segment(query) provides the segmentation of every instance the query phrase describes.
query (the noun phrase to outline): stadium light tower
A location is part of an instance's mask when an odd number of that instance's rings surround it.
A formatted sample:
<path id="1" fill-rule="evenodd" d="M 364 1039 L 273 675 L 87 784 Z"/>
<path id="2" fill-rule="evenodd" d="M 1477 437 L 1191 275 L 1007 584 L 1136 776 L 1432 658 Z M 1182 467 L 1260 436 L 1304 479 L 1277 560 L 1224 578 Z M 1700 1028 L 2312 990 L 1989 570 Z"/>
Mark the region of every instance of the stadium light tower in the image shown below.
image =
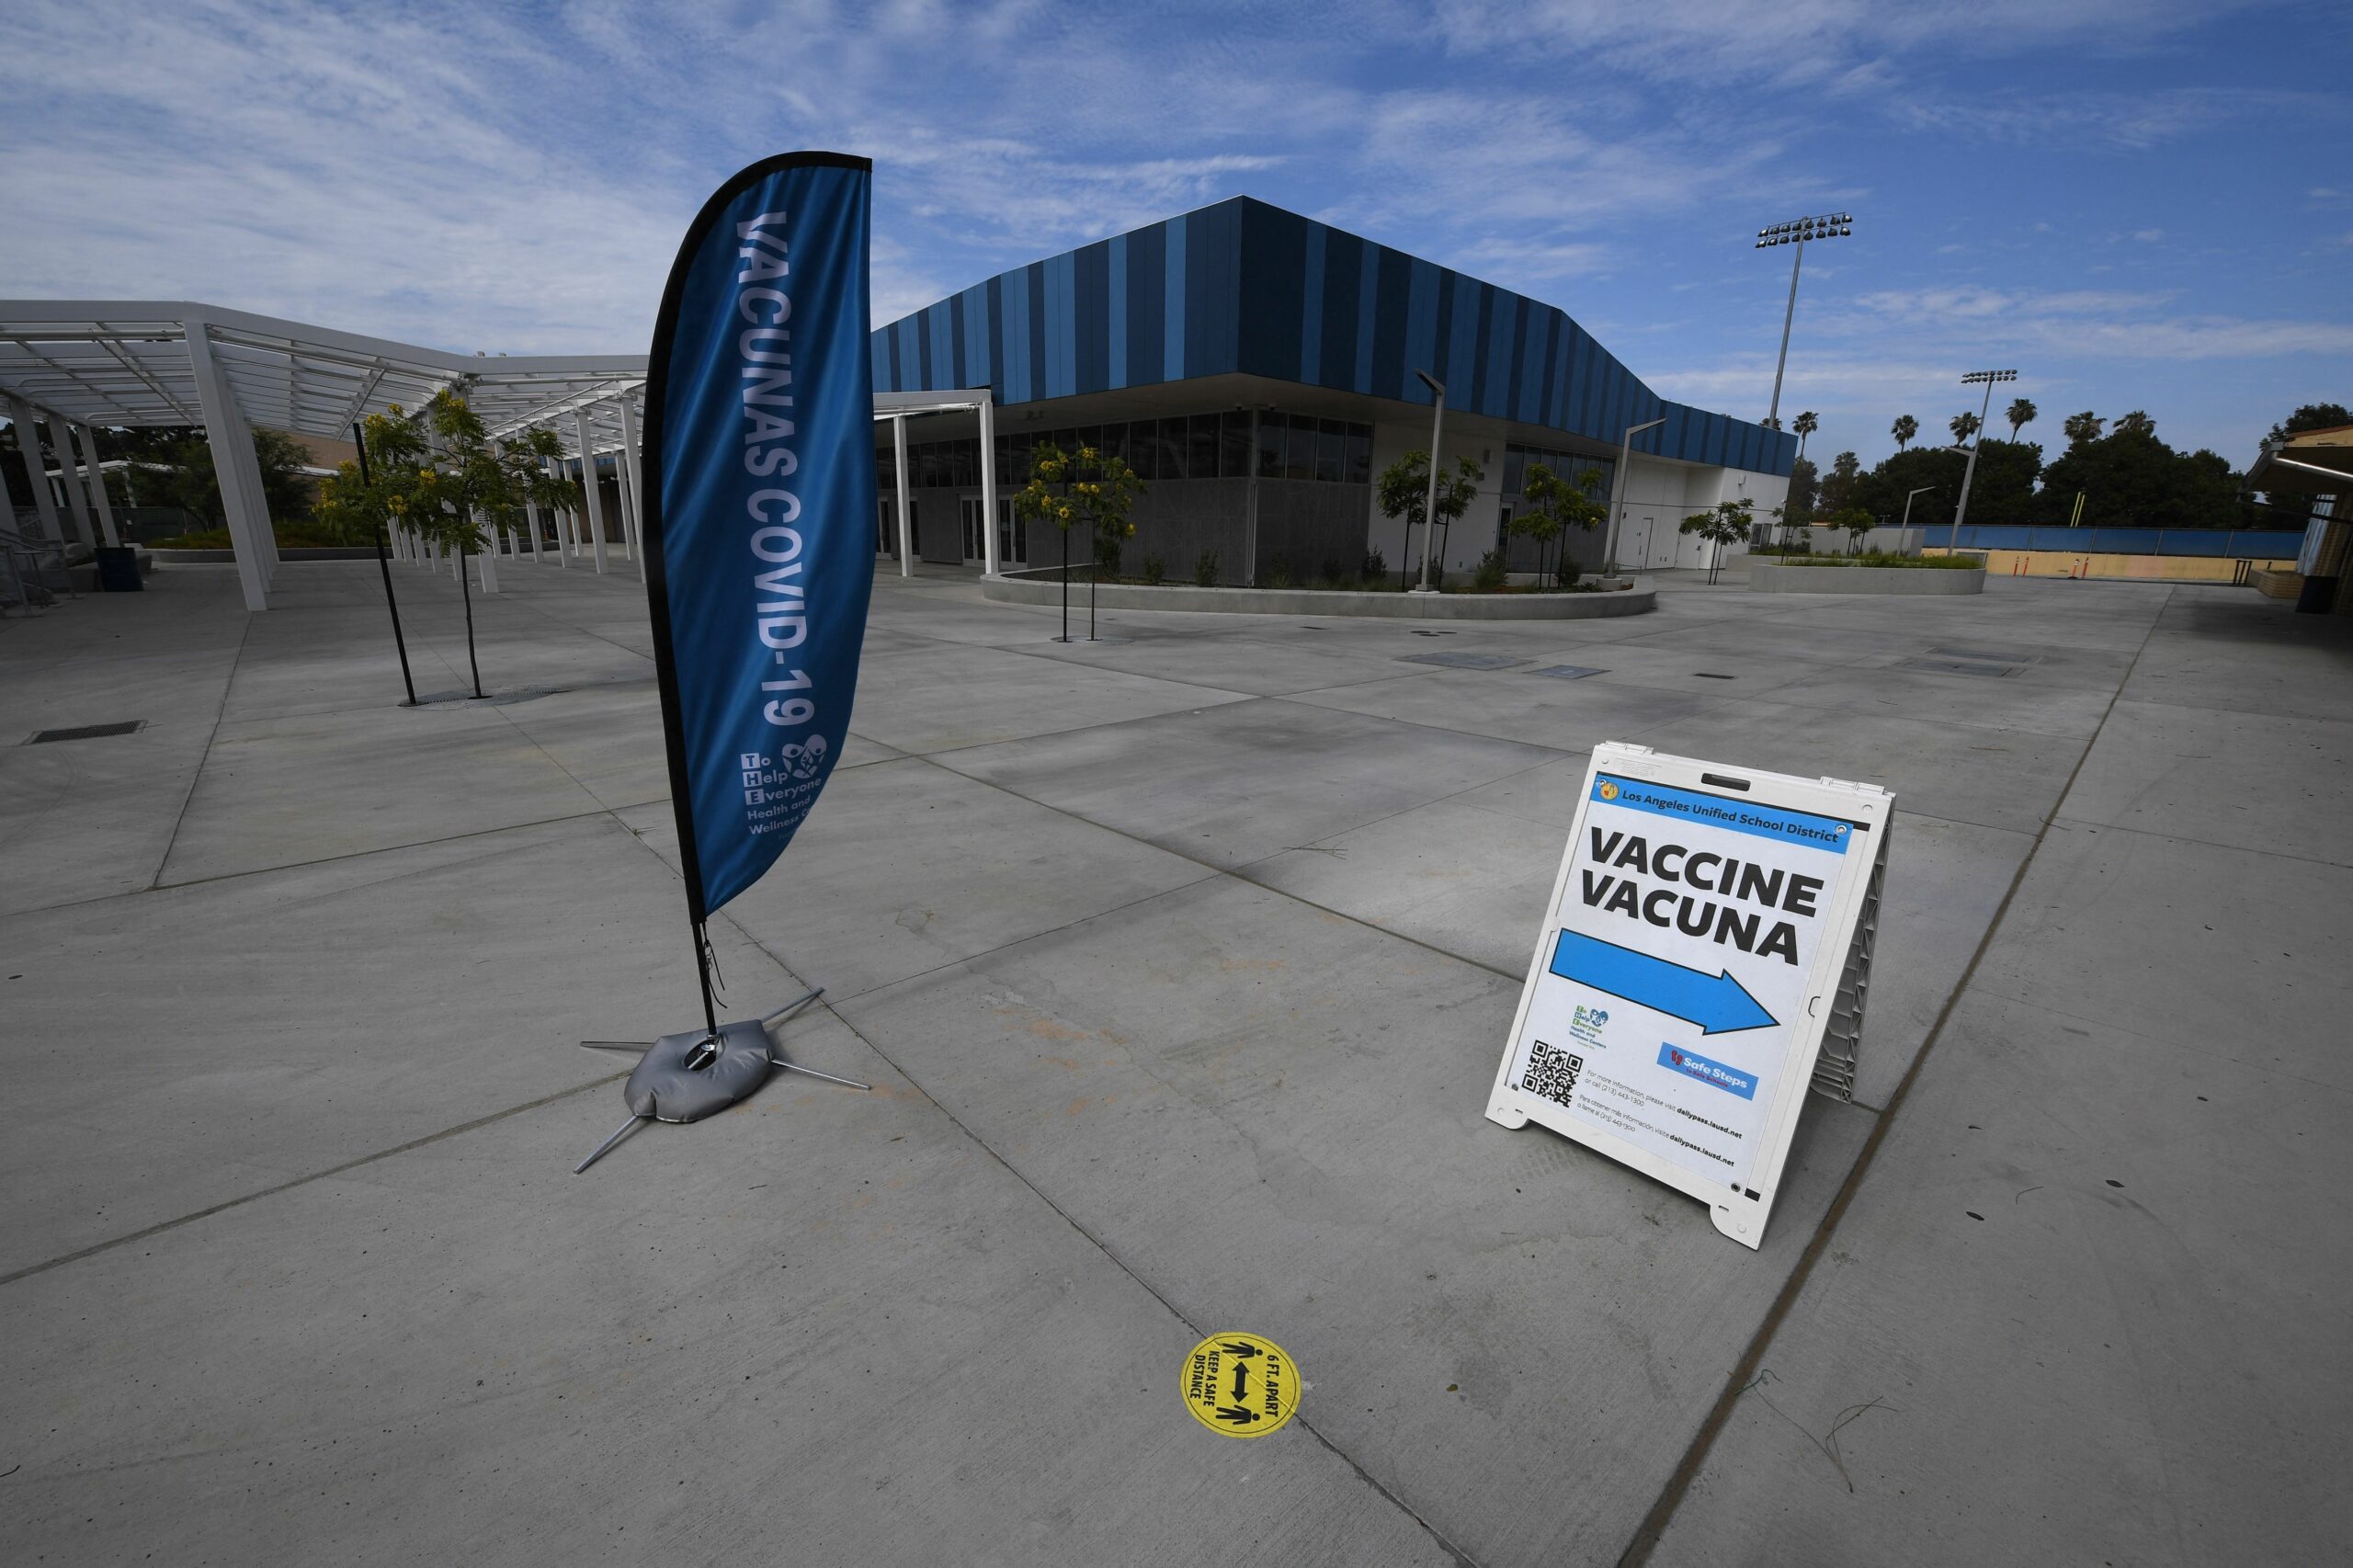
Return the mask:
<path id="1" fill-rule="evenodd" d="M 1761 249 L 1788 244 L 1794 247 L 1791 279 L 1771 403 L 1766 425 L 1779 430 L 1778 410 L 1804 244 L 1810 241 L 1851 235 L 1851 215 L 1842 212 L 1782 222 L 1759 231 L 1755 248 Z"/>
<path id="2" fill-rule="evenodd" d="M 1995 384 L 2016 381 L 2018 373 L 2015 369 L 1970 372 L 1961 379 L 1964 384 L 1982 384 L 1985 385 L 1984 405 L 1971 444 L 1956 514 L 1949 535 L 1948 551 L 1949 555 L 1957 548 L 1958 529 L 1965 517 L 1978 452 L 1985 435 L 1985 417 L 1990 412 L 1990 396 Z"/>

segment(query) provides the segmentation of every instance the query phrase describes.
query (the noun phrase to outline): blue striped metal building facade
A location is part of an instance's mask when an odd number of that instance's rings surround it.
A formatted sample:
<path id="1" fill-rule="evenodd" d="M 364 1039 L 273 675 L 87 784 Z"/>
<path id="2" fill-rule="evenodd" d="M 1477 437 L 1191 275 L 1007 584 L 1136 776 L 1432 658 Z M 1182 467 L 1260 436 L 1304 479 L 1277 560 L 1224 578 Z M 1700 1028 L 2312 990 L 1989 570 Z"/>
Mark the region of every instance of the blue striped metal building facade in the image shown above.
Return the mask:
<path id="1" fill-rule="evenodd" d="M 1664 415 L 1667 424 L 1635 438 L 1636 452 L 1785 476 L 1796 453 L 1795 437 L 1658 397 L 1562 310 L 1249 198 L 1235 198 L 995 276 L 873 332 L 873 381 L 878 392 L 950 391 L 987 384 L 1006 405 L 1236 372 L 1426 405 L 1431 397 L 1413 372 L 1427 368 L 1449 386 L 1449 405 L 1615 446 L 1629 426 Z"/>

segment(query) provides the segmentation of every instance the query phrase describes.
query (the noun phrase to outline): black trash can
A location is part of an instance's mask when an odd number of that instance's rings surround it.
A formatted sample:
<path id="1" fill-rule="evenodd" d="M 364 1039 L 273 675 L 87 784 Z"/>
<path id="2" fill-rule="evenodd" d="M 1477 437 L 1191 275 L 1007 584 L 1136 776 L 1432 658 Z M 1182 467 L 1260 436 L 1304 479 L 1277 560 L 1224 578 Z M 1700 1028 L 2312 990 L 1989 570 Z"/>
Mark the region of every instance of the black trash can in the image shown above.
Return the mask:
<path id="1" fill-rule="evenodd" d="M 2302 581 L 2295 606 L 2297 613 L 2329 613 L 2334 608 L 2340 579 L 2336 576 L 2305 576 Z"/>
<path id="2" fill-rule="evenodd" d="M 97 548 L 94 552 L 97 563 L 99 589 L 105 592 L 125 592 L 142 591 L 143 584 L 140 576 L 136 549 L 127 546 Z"/>

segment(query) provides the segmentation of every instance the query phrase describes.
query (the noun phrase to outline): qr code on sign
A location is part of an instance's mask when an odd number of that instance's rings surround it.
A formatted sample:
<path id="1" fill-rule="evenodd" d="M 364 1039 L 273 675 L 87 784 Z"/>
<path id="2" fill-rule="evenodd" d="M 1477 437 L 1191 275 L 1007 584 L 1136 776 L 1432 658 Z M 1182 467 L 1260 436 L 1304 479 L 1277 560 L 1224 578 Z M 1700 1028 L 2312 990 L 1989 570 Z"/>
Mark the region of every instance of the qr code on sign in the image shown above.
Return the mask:
<path id="1" fill-rule="evenodd" d="M 1579 1055 L 1559 1050 L 1541 1041 L 1533 1041 L 1520 1086 L 1524 1092 L 1542 1096 L 1564 1106 L 1568 1106 L 1584 1062 Z"/>

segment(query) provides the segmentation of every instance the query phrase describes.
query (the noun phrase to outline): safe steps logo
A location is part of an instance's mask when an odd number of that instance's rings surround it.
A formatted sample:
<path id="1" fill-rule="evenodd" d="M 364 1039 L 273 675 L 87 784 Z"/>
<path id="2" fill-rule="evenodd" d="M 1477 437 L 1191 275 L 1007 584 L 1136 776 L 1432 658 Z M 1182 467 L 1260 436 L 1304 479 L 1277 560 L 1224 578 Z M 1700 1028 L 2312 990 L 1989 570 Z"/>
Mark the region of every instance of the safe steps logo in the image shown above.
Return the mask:
<path id="1" fill-rule="evenodd" d="M 1302 1386 L 1295 1367 L 1282 1348 L 1262 1336 L 1239 1331 L 1213 1335 L 1192 1347 L 1179 1380 L 1186 1408 L 1203 1426 L 1225 1436 L 1245 1438 L 1262 1437 L 1285 1426 L 1297 1408 Z"/>

